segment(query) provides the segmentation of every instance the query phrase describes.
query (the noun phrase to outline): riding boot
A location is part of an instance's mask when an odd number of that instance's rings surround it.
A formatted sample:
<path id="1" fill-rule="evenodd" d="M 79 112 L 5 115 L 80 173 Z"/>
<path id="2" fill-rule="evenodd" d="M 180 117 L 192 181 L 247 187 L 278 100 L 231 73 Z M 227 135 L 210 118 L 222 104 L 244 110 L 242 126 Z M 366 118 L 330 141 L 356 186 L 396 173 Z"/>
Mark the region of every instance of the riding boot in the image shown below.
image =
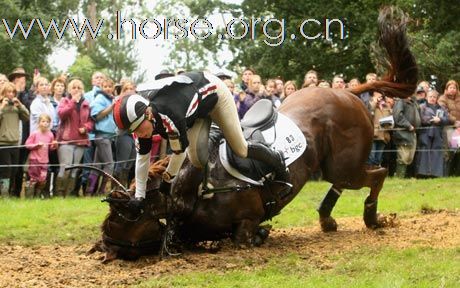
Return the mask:
<path id="1" fill-rule="evenodd" d="M 282 152 L 273 150 L 262 144 L 258 143 L 249 143 L 248 148 L 247 157 L 253 159 L 260 161 L 265 163 L 271 167 L 275 173 L 275 179 L 282 182 L 289 182 L 289 174 L 286 169 L 284 158 Z"/>
<path id="2" fill-rule="evenodd" d="M 402 179 L 403 178 L 405 178 L 406 171 L 407 165 L 399 163 L 397 163 L 395 174 L 395 176 Z"/>
<path id="3" fill-rule="evenodd" d="M 63 177 L 59 177 L 59 175 L 56 179 L 55 194 L 52 196 L 61 197 L 65 197 L 66 195 L 66 189 L 68 177 L 67 175 Z"/>
<path id="4" fill-rule="evenodd" d="M 85 191 L 85 196 L 93 196 L 95 193 L 97 189 L 98 179 L 98 175 L 91 173 L 90 173 L 88 177 L 87 184 Z"/>
<path id="5" fill-rule="evenodd" d="M 76 178 L 74 177 L 69 176 L 67 180 L 66 187 L 66 195 L 74 196 L 78 197 L 78 191 L 75 192 L 75 190 Z"/>
<path id="6" fill-rule="evenodd" d="M 36 182 L 28 181 L 26 182 L 25 193 L 25 198 L 33 198 L 34 196 L 35 191 L 37 184 Z"/>
<path id="7" fill-rule="evenodd" d="M 10 180 L 9 178 L 2 178 L 4 179 L 0 179 L 0 193 L 1 197 L 7 197 L 9 196 Z"/>
<path id="8" fill-rule="evenodd" d="M 102 177 L 101 184 L 100 184 L 97 194 L 100 195 L 105 195 L 106 193 L 106 188 L 108 181 L 107 177 L 103 176 Z"/>
<path id="9" fill-rule="evenodd" d="M 45 188 L 46 188 L 46 182 L 40 182 L 36 184 L 35 188 L 34 197 L 37 198 L 41 198 L 42 194 L 44 198 L 49 198 L 49 192 L 48 194 Z"/>

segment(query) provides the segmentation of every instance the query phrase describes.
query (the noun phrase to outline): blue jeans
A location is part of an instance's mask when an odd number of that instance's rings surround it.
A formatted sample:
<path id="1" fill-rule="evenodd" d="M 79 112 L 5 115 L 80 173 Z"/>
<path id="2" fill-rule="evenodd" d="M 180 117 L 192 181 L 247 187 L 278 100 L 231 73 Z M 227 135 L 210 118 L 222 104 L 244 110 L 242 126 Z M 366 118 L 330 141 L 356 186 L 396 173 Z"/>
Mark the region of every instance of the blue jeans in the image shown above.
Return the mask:
<path id="1" fill-rule="evenodd" d="M 367 164 L 378 166 L 380 166 L 382 161 L 383 151 L 385 147 L 385 142 L 381 140 L 374 140 L 372 144 L 372 149 L 368 158 Z"/>

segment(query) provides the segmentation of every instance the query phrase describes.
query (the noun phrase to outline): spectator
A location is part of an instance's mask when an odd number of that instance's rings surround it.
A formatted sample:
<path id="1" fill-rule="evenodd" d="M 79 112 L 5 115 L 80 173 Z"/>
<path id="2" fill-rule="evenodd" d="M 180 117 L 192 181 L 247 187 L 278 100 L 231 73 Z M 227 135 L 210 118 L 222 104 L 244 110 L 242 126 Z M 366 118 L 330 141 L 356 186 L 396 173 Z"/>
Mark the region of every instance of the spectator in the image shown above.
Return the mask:
<path id="1" fill-rule="evenodd" d="M 371 112 L 373 117 L 374 129 L 374 136 L 372 145 L 372 149 L 367 163 L 371 168 L 376 167 L 380 167 L 382 162 L 382 157 L 385 145 L 389 143 L 390 139 L 390 134 L 388 130 L 384 130 L 387 128 L 391 128 L 391 125 L 381 125 L 380 121 L 382 118 L 387 117 L 392 115 L 392 111 L 389 105 L 386 103 L 385 98 L 381 93 L 373 91 L 373 96 L 371 102 L 370 100 Z"/>
<path id="2" fill-rule="evenodd" d="M 458 82 L 454 80 L 449 80 L 445 87 L 444 94 L 439 97 L 438 103 L 448 112 L 449 116 L 449 124 L 454 125 L 454 127 L 445 126 L 443 131 L 444 147 L 446 150 L 450 146 L 447 144 L 451 141 L 452 135 L 455 129 L 460 127 L 460 95 Z M 449 152 L 445 154 L 445 168 L 446 175 L 451 175 L 452 167 L 457 166 L 457 163 L 454 163 L 454 156 L 453 152 Z"/>
<path id="3" fill-rule="evenodd" d="M 304 77 L 304 81 L 302 87 L 318 86 L 318 73 L 314 70 L 308 70 Z"/>
<path id="4" fill-rule="evenodd" d="M 159 74 L 155 75 L 154 79 L 157 80 L 159 80 L 165 78 L 174 76 L 174 73 L 171 72 L 165 69 L 163 70 L 161 70 Z"/>
<path id="5" fill-rule="evenodd" d="M 426 100 L 427 93 L 423 87 L 419 85 L 416 90 L 416 98 L 419 105 L 426 104 L 427 102 L 427 98 Z"/>
<path id="6" fill-rule="evenodd" d="M 283 91 L 284 98 L 281 99 L 281 101 L 283 101 L 289 96 L 296 91 L 297 91 L 297 89 L 296 85 L 294 81 L 287 81 L 284 86 L 284 93 Z"/>
<path id="7" fill-rule="evenodd" d="M 249 83 L 250 79 L 255 73 L 255 71 L 254 70 L 250 68 L 246 68 L 243 72 L 241 77 L 241 81 L 242 81 L 239 86 L 239 87 L 242 91 L 246 91 L 249 87 Z"/>
<path id="8" fill-rule="evenodd" d="M 117 128 L 113 119 L 113 102 L 114 82 L 110 79 L 105 79 L 102 83 L 102 90 L 97 95 L 94 100 L 90 105 L 91 112 L 91 116 L 95 123 L 94 131 L 96 139 L 94 140 L 95 146 L 95 152 L 94 163 L 108 163 L 95 166 L 102 169 L 107 173 L 111 175 L 114 167 L 113 162 L 112 145 L 112 141 L 115 135 L 116 128 Z M 86 189 L 86 195 L 92 195 L 96 194 L 99 173 L 90 172 Z M 97 194 L 101 195 L 105 194 L 105 190 L 108 179 L 107 177 L 103 177 Z"/>
<path id="9" fill-rule="evenodd" d="M 430 85 L 428 81 L 422 80 L 422 82 L 421 80 L 417 86 L 418 87 L 422 87 L 425 92 L 425 94 L 426 96 L 431 88 Z"/>
<path id="10" fill-rule="evenodd" d="M 17 146 L 21 139 L 20 130 L 20 121 L 28 121 L 29 117 L 29 113 L 27 109 L 16 96 L 17 91 L 14 84 L 8 82 L 4 84 L 3 88 L 0 92 L 0 147 L 3 146 L 0 155 L 0 165 L 4 166 L 0 170 L 0 195 L 6 198 L 9 194 L 10 184 L 12 179 L 16 174 L 17 167 L 13 166 L 19 164 L 19 149 Z M 12 165 L 11 168 L 7 166 Z"/>
<path id="11" fill-rule="evenodd" d="M 444 175 L 443 170 L 444 166 L 443 161 L 443 150 L 442 127 L 448 123 L 448 116 L 446 111 L 437 103 L 438 97 L 438 92 L 432 89 L 428 94 L 426 103 L 420 106 L 421 114 L 421 118 L 422 126 L 426 129 L 421 129 L 418 133 L 418 150 L 416 161 L 416 175 L 419 177 L 440 177 Z"/>
<path id="12" fill-rule="evenodd" d="M 58 155 L 60 164 L 60 168 L 56 183 L 56 192 L 58 196 L 65 196 L 74 190 L 76 171 L 75 169 L 70 173 L 64 170 L 66 165 L 79 164 L 83 156 L 85 149 L 89 144 L 88 132 L 92 131 L 93 125 L 90 116 L 90 110 L 88 101 L 83 98 L 83 84 L 79 79 L 74 79 L 68 84 L 69 96 L 62 99 L 58 107 L 58 113 L 61 123 L 58 130 L 58 142 L 67 142 L 60 145 L 58 149 Z"/>
<path id="13" fill-rule="evenodd" d="M 38 128 L 38 119 L 41 114 L 48 114 L 52 119 L 52 124 L 58 122 L 53 118 L 56 116 L 56 112 L 50 100 L 49 93 L 50 93 L 49 84 L 48 80 L 43 77 L 37 77 L 35 83 L 36 95 L 30 106 L 30 133 L 35 132 Z"/>
<path id="14" fill-rule="evenodd" d="M 350 80 L 347 86 L 352 89 L 355 88 L 361 84 L 358 78 L 354 78 Z"/>
<path id="15" fill-rule="evenodd" d="M 29 75 L 26 73 L 24 69 L 19 67 L 14 69 L 8 76 L 9 81 L 15 85 L 17 96 L 16 96 L 22 104 L 26 107 L 27 111 L 29 111 L 32 102 L 35 96 L 26 88 L 26 79 Z M 24 171 L 22 166 L 16 169 L 16 174 L 14 175 L 10 184 L 10 191 L 12 195 L 19 197 L 22 189 L 22 185 L 24 176 Z M 21 134 L 20 144 L 24 144 L 29 135 L 30 128 L 29 121 L 29 117 L 27 117 L 27 121 L 22 120 L 20 123 L 19 130 Z M 28 151 L 24 146 L 19 149 L 19 161 L 17 164 L 23 165 L 27 161 Z"/>
<path id="16" fill-rule="evenodd" d="M 397 99 L 394 106 L 393 113 L 395 124 L 395 130 L 393 133 L 394 142 L 397 148 L 397 159 L 396 176 L 400 178 L 404 178 L 406 173 L 406 169 L 413 161 L 417 143 L 416 134 L 416 130 L 421 124 L 419 107 L 415 96 L 412 96 L 406 99 Z"/>
<path id="17" fill-rule="evenodd" d="M 278 78 L 276 80 L 275 78 L 276 88 L 276 93 L 275 91 L 276 96 L 280 98 L 281 100 L 284 96 L 283 95 L 284 87 L 284 83 L 282 79 Z"/>
<path id="18" fill-rule="evenodd" d="M 340 75 L 335 75 L 332 81 L 332 88 L 337 89 L 345 89 L 345 83 L 344 78 Z"/>
<path id="19" fill-rule="evenodd" d="M 51 132 L 52 132 L 55 138 L 57 138 L 57 132 L 60 122 L 58 114 L 58 106 L 60 102 L 66 95 L 66 75 L 62 75 L 57 78 L 53 79 L 50 90 L 51 94 L 50 100 L 55 110 L 55 115 L 53 118 L 55 122 L 51 128 Z M 52 195 L 56 195 L 55 189 L 56 185 L 56 180 L 59 170 L 59 163 L 57 149 L 49 151 L 49 163 L 51 164 L 49 168 L 50 173 L 48 175 L 46 191 L 49 191 Z"/>
<path id="20" fill-rule="evenodd" d="M 0 73 L 0 91 L 1 91 L 5 83 L 9 82 L 7 77 L 3 74 Z"/>
<path id="21" fill-rule="evenodd" d="M 25 194 L 26 198 L 37 197 L 43 196 L 48 198 L 49 194 L 45 192 L 49 159 L 49 150 L 55 150 L 57 147 L 57 143 L 52 132 L 50 130 L 52 119 L 50 115 L 46 113 L 44 113 L 38 116 L 38 129 L 30 134 L 26 142 L 27 149 L 31 150 L 29 157 L 29 165 L 28 170 L 29 180 L 29 185 L 27 185 Z"/>
<path id="22" fill-rule="evenodd" d="M 321 80 L 318 85 L 318 87 L 323 88 L 331 88 L 331 86 L 329 82 L 325 80 Z"/>
<path id="23" fill-rule="evenodd" d="M 369 93 L 371 92 L 365 92 L 359 95 L 360 98 L 363 102 L 368 110 L 371 111 L 370 102 L 372 95 Z M 368 73 L 365 78 L 366 78 L 366 83 L 373 83 L 377 81 L 377 74 L 373 73 Z"/>
<path id="24" fill-rule="evenodd" d="M 91 81 L 93 86 L 92 89 L 84 94 L 84 98 L 88 103 L 90 105 L 96 96 L 101 90 L 102 81 L 107 77 L 101 72 L 98 71 L 93 73 Z M 93 163 L 95 147 L 94 142 L 95 135 L 91 132 L 88 133 L 90 143 L 89 141 L 89 146 L 86 147 L 83 157 L 83 164 L 88 164 Z M 80 181 L 80 186 L 83 187 L 87 186 L 88 182 L 88 179 L 90 171 L 89 169 L 82 169 Z M 78 189 L 71 192 L 78 196 Z"/>
<path id="25" fill-rule="evenodd" d="M 277 108 L 281 105 L 281 101 L 279 97 L 276 94 L 276 83 L 274 79 L 268 79 L 266 83 L 266 94 L 263 98 L 269 99 L 273 104 L 274 107 Z"/>
<path id="26" fill-rule="evenodd" d="M 134 165 L 134 161 L 136 157 L 135 143 L 131 133 L 125 130 L 116 129 L 117 136 L 115 141 L 116 153 L 116 162 L 115 168 L 114 175 L 117 180 L 126 187 L 128 187 L 130 182 L 130 172 Z M 125 79 L 125 80 L 120 81 L 122 84 L 121 92 L 119 97 L 123 97 L 137 93 L 136 92 L 136 86 L 134 82 Z"/>
<path id="27" fill-rule="evenodd" d="M 246 96 L 245 96 L 243 101 L 245 105 L 241 105 L 239 110 L 238 112 L 243 118 L 245 114 L 252 106 L 253 105 L 265 95 L 262 86 L 261 77 L 258 75 L 252 75 L 249 80 L 248 84 L 248 88 L 245 91 Z"/>

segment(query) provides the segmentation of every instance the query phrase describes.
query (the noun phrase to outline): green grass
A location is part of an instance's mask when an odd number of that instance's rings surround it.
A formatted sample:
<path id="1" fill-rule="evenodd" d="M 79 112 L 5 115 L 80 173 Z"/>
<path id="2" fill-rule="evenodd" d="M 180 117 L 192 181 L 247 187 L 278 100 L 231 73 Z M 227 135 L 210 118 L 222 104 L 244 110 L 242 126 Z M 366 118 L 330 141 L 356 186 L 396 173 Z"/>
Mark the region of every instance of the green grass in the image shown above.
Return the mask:
<path id="1" fill-rule="evenodd" d="M 87 243 L 96 239 L 100 236 L 100 232 L 99 227 L 108 211 L 107 205 L 101 204 L 97 198 L 75 198 L 44 200 L 23 200 L 10 198 L 0 200 L 0 238 L 0 242 L 4 243 L 28 245 L 61 244 L 78 244 Z"/>
<path id="2" fill-rule="evenodd" d="M 62 244 L 84 244 L 99 238 L 100 234 L 99 227 L 108 211 L 108 205 L 100 202 L 98 198 L 76 198 L 41 200 L 26 200 L 9 198 L 0 200 L 0 242 L 5 243 L 25 245 Z M 419 212 L 422 206 L 438 209 L 445 209 L 452 210 L 460 207 L 460 178 L 443 178 L 428 180 L 409 180 L 389 179 L 388 178 L 380 195 L 379 206 L 379 211 L 385 213 L 411 214 Z M 294 200 L 277 216 L 270 222 L 276 228 L 317 225 L 317 216 L 316 207 L 329 188 L 330 184 L 323 182 L 309 182 Z M 362 215 L 364 198 L 368 195 L 369 189 L 364 189 L 357 191 L 345 190 L 332 213 L 336 218 Z"/>
<path id="3" fill-rule="evenodd" d="M 243 264 L 227 270 L 195 272 L 163 277 L 140 282 L 139 287 L 325 287 L 459 287 L 460 279 L 460 247 L 449 249 L 434 249 L 423 247 L 400 249 L 388 247 L 378 247 L 360 246 L 346 252 L 329 256 L 319 260 L 312 260 L 307 251 L 299 251 L 277 259 L 273 257 L 260 266 L 247 264 L 248 269 L 242 269 Z M 76 198 L 41 200 L 10 199 L 0 199 L 0 242 L 9 245 L 25 245 L 30 246 L 56 244 L 63 245 L 75 245 L 93 243 L 100 237 L 99 227 L 108 211 L 108 205 L 100 202 L 98 198 Z M 428 180 L 410 180 L 388 179 L 380 195 L 379 211 L 385 213 L 398 213 L 398 217 L 404 217 L 420 212 L 421 208 L 456 210 L 460 209 L 460 177 Z M 317 225 L 316 207 L 331 185 L 323 182 L 309 182 L 300 193 L 271 223 L 276 228 Z M 363 202 L 368 194 L 368 188 L 357 191 L 345 190 L 338 202 L 333 213 L 333 217 L 361 217 L 363 209 Z"/>
<path id="4" fill-rule="evenodd" d="M 312 264 L 297 254 L 288 255 L 280 259 L 272 260 L 264 267 L 248 271 L 235 270 L 222 273 L 209 272 L 193 273 L 163 278 L 142 283 L 137 287 L 249 287 L 253 288 L 260 287 L 267 288 L 274 287 L 354 287 L 415 287 L 419 288 L 444 287 L 457 287 L 460 282 L 459 266 L 460 260 L 460 249 L 444 249 L 414 248 L 402 250 L 397 250 L 389 248 L 385 248 L 377 251 L 366 249 L 357 250 L 347 253 L 341 254 L 340 258 L 334 259 L 332 267 L 318 267 Z"/>

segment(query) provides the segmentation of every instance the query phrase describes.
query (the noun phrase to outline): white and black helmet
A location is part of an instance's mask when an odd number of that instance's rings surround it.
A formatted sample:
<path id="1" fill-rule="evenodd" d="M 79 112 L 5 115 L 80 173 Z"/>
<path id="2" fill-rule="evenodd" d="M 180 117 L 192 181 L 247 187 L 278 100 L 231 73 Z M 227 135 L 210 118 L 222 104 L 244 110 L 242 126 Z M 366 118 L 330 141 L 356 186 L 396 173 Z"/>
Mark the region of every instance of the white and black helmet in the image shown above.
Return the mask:
<path id="1" fill-rule="evenodd" d="M 128 130 L 132 132 L 138 128 L 145 118 L 145 111 L 149 105 L 149 101 L 143 97 L 137 94 L 121 97 L 116 100 L 113 110 L 113 114 L 114 120 L 119 129 Z"/>

